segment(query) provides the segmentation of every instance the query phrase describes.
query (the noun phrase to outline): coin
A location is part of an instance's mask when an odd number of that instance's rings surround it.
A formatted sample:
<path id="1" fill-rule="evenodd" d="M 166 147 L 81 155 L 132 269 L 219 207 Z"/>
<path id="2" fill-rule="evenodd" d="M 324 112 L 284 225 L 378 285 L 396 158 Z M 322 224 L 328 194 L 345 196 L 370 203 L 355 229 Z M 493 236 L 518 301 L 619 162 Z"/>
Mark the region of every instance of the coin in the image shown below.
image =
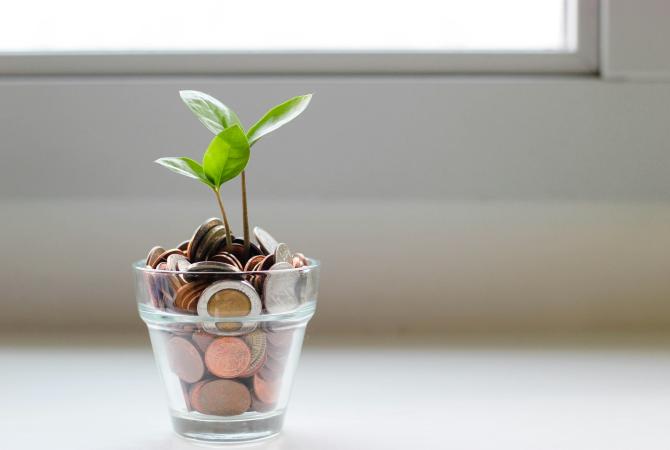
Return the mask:
<path id="1" fill-rule="evenodd" d="M 251 406 L 251 410 L 259 412 L 268 412 L 272 410 L 275 406 L 275 404 L 271 403 L 266 403 L 261 401 L 254 395 L 252 398 Z"/>
<path id="2" fill-rule="evenodd" d="M 204 374 L 204 366 L 200 354 L 194 345 L 183 337 L 175 336 L 168 340 L 167 347 L 167 353 L 169 365 L 172 371 L 182 380 L 188 383 L 194 383 L 201 379 Z"/>
<path id="3" fill-rule="evenodd" d="M 248 410 L 251 405 L 251 396 L 248 388 L 243 384 L 237 381 L 229 380 L 212 380 L 195 389 L 193 393 L 196 398 L 191 399 L 196 410 L 204 414 L 220 416 L 233 416 L 242 414 Z"/>
<path id="4" fill-rule="evenodd" d="M 240 261 L 246 263 L 246 262 L 248 258 L 245 255 L 244 248 L 243 244 L 235 243 L 231 245 L 230 252 L 231 253 Z"/>
<path id="5" fill-rule="evenodd" d="M 250 258 L 245 265 L 243 270 L 246 271 L 253 271 L 256 264 L 260 263 L 264 258 L 266 256 L 262 255 L 255 255 Z"/>
<path id="6" fill-rule="evenodd" d="M 276 402 L 278 398 L 279 394 L 280 383 L 276 382 L 269 382 L 260 377 L 259 374 L 256 374 L 253 379 L 253 385 L 254 393 L 259 400 L 265 403 L 271 404 Z"/>
<path id="7" fill-rule="evenodd" d="M 181 267 L 186 268 L 190 263 L 186 257 L 182 254 L 172 254 L 167 257 L 166 264 L 168 269 L 166 270 L 175 271 L 181 270 Z"/>
<path id="8" fill-rule="evenodd" d="M 186 254 L 190 240 L 186 240 L 182 242 L 176 247 L 178 248 L 184 252 L 184 254 Z"/>
<path id="9" fill-rule="evenodd" d="M 252 285 L 245 281 L 229 280 L 224 280 L 212 284 L 203 291 L 198 302 L 197 309 L 199 315 L 207 317 L 237 317 L 250 315 L 254 316 L 260 314 L 262 310 L 262 303 L 260 297 Z M 226 332 L 233 334 L 252 330 L 256 327 L 256 323 L 249 323 L 231 322 L 202 323 L 205 329 L 216 334 L 222 334 Z"/>
<path id="10" fill-rule="evenodd" d="M 251 352 L 251 361 L 247 369 L 239 377 L 248 377 L 255 374 L 263 365 L 265 363 L 267 356 L 267 343 L 265 333 L 259 330 L 257 330 L 244 336 L 243 339 L 249 347 Z"/>
<path id="11" fill-rule="evenodd" d="M 300 272 L 299 277 L 298 289 L 297 290 L 300 303 L 304 303 L 316 300 L 318 291 L 318 272 L 313 268 L 309 268 Z"/>
<path id="12" fill-rule="evenodd" d="M 210 334 L 203 331 L 195 331 L 192 335 L 192 340 L 195 345 L 203 352 L 205 352 L 210 343 L 214 340 L 214 336 Z"/>
<path id="13" fill-rule="evenodd" d="M 220 219 L 216 218 L 211 218 L 207 220 L 196 229 L 192 237 L 189 241 L 189 243 L 186 254 L 190 261 L 198 261 L 194 257 L 195 251 L 200 243 L 202 239 L 210 229 L 218 225 L 223 225 L 223 223 Z"/>
<path id="14" fill-rule="evenodd" d="M 152 267 L 154 266 L 154 263 L 158 257 L 159 256 L 165 251 L 165 249 L 159 246 L 154 246 L 149 252 L 146 259 L 146 265 Z"/>
<path id="15" fill-rule="evenodd" d="M 207 287 L 208 283 L 207 281 L 199 280 L 201 281 L 192 282 L 185 284 L 178 289 L 175 295 L 174 304 L 176 308 L 186 311 L 195 312 L 197 311 L 196 306 L 193 301 L 198 299 L 203 290 Z"/>
<path id="16" fill-rule="evenodd" d="M 287 245 L 288 244 L 280 243 L 276 246 L 275 253 L 275 262 L 278 263 L 282 262 L 287 263 L 292 263 L 292 258 L 293 256 L 291 251 Z"/>
<path id="17" fill-rule="evenodd" d="M 241 270 L 243 269 L 242 265 L 238 259 L 232 254 L 224 251 L 220 251 L 213 256 L 209 258 L 209 261 L 213 261 L 222 262 L 237 266 Z"/>
<path id="18" fill-rule="evenodd" d="M 206 260 L 211 256 L 217 253 L 219 249 L 224 247 L 226 243 L 225 238 L 227 232 L 224 225 L 216 225 L 207 232 L 195 249 L 195 260 L 198 261 Z"/>
<path id="19" fill-rule="evenodd" d="M 154 263 L 152 265 L 153 268 L 157 268 L 157 265 L 162 262 L 166 262 L 168 257 L 171 255 L 175 254 L 179 254 L 183 255 L 183 252 L 177 248 L 173 248 L 173 249 L 166 250 L 154 259 Z"/>
<path id="20" fill-rule="evenodd" d="M 206 280 L 219 277 L 218 273 L 235 273 L 241 271 L 234 265 L 216 261 L 202 261 L 190 264 L 186 270 L 186 272 L 183 276 L 186 281 Z"/>
<path id="21" fill-rule="evenodd" d="M 259 243 L 262 250 L 267 254 L 274 254 L 277 246 L 279 242 L 271 236 L 268 232 L 263 229 L 259 227 L 254 227 L 253 233 Z"/>
<path id="22" fill-rule="evenodd" d="M 275 264 L 270 268 L 270 272 L 277 271 L 277 273 L 268 273 L 263 284 L 263 299 L 266 310 L 270 313 L 281 313 L 294 309 L 299 305 L 299 301 L 296 291 L 297 282 L 299 277 L 299 272 L 293 269 L 292 264 L 285 262 L 280 262 Z"/>
<path id="23" fill-rule="evenodd" d="M 253 242 L 249 242 L 249 256 L 263 255 L 263 251 L 255 244 Z M 233 238 L 233 243 L 244 245 L 244 239 L 242 238 L 235 238 L 234 240 Z"/>
<path id="24" fill-rule="evenodd" d="M 200 396 L 200 389 L 207 383 L 214 379 L 205 379 L 195 383 L 191 385 L 188 391 L 188 399 L 187 404 L 191 405 L 191 408 L 197 411 L 201 411 L 202 407 L 199 402 Z"/>
<path id="25" fill-rule="evenodd" d="M 221 378 L 235 378 L 245 371 L 251 361 L 251 351 L 244 341 L 235 337 L 221 337 L 214 340 L 207 348 L 205 355 L 205 363 L 210 372 L 214 375 Z"/>
<path id="26" fill-rule="evenodd" d="M 229 280 L 224 280 L 213 283 L 204 290 L 201 295 L 198 304 L 198 314 L 202 316 L 219 317 L 230 317 L 252 315 L 257 315 L 261 313 L 261 300 L 255 289 L 247 281 Z"/>

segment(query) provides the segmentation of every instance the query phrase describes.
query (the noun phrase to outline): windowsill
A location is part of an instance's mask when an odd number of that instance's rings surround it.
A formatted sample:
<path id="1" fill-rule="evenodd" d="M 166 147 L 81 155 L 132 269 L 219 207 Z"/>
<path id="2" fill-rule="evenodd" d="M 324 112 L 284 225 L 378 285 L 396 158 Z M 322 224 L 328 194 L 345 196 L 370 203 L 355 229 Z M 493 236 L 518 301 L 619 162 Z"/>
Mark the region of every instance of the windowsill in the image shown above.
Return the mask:
<path id="1" fill-rule="evenodd" d="M 284 449 L 305 449 L 414 448 L 541 449 L 582 450 L 643 448 L 647 450 L 666 448 L 667 419 L 670 415 L 670 393 L 667 388 L 670 358 L 666 350 L 667 337 L 642 336 L 623 345 L 621 340 L 585 339 L 521 346 L 494 340 L 476 342 L 463 339 L 419 345 L 421 339 L 399 346 L 361 343 L 338 345 L 313 342 L 305 350 L 297 375 L 284 433 L 277 439 L 261 444 L 257 448 Z M 6 427 L 2 438 L 3 448 L 132 449 L 177 449 L 193 447 L 172 434 L 158 375 L 144 337 L 142 344 L 126 341 L 117 347 L 112 339 L 104 345 L 63 346 L 51 343 L 51 337 L 33 336 L 27 344 L 6 344 L 17 339 L 3 340 L 1 383 L 7 387 L 0 420 Z"/>

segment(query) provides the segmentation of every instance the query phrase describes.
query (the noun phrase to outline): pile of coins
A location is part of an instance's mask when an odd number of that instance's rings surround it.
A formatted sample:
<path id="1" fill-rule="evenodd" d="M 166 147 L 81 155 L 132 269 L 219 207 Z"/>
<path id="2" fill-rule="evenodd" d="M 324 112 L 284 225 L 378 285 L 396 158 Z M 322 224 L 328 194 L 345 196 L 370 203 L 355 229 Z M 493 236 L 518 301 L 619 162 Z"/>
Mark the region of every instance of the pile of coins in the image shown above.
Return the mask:
<path id="1" fill-rule="evenodd" d="M 267 321 L 262 329 L 254 320 L 243 318 L 291 311 L 316 297 L 316 273 L 309 270 L 293 270 L 309 266 L 309 260 L 300 253 L 293 253 L 286 244 L 280 243 L 264 230 L 257 227 L 253 231 L 258 244 L 251 243 L 246 249 L 242 239 L 231 237 L 231 245 L 227 244 L 225 227 L 220 219 L 213 218 L 207 220 L 196 229 L 191 239 L 171 249 L 155 247 L 150 250 L 145 265 L 152 269 L 145 272 L 152 305 L 159 310 L 202 316 L 202 321 L 174 326 L 164 337 L 169 368 L 180 379 L 187 409 L 209 415 L 224 416 L 238 415 L 248 411 L 266 412 L 274 408 L 281 390 L 282 379 L 293 336 L 293 329 L 274 327 Z M 233 317 L 238 320 L 211 320 Z"/>
<path id="2" fill-rule="evenodd" d="M 183 314 L 196 314 L 206 316 L 222 317 L 256 315 L 262 312 L 281 313 L 294 309 L 315 296 L 317 287 L 312 272 L 290 270 L 310 265 L 308 260 L 302 253 L 293 253 L 286 244 L 280 243 L 266 231 L 258 227 L 253 230 L 259 246 L 251 242 L 246 252 L 243 239 L 232 237 L 230 247 L 226 242 L 226 229 L 220 219 L 211 218 L 198 227 L 190 240 L 183 242 L 175 248 L 167 250 L 159 246 L 151 248 L 146 259 L 146 266 L 157 271 L 145 273 L 149 282 L 151 299 L 154 307 Z M 244 273 L 240 272 L 264 272 L 260 273 Z"/>
<path id="3" fill-rule="evenodd" d="M 166 336 L 166 352 L 170 369 L 181 381 L 186 409 L 204 414 L 219 416 L 230 416 L 242 414 L 249 411 L 266 412 L 274 409 L 281 393 L 282 381 L 287 360 L 289 356 L 294 330 L 290 329 L 275 331 L 257 329 L 242 336 L 217 336 L 198 329 L 191 331 L 185 330 Z"/>

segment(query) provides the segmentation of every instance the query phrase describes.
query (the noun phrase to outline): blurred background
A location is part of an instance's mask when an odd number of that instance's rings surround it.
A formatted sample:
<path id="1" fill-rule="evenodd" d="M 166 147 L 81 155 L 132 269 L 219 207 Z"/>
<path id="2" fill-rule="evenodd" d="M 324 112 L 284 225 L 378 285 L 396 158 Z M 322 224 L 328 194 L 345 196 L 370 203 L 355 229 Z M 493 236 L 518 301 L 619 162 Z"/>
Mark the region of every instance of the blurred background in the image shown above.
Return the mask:
<path id="1" fill-rule="evenodd" d="M 204 187 L 153 164 L 157 157 L 184 155 L 198 159 L 211 136 L 181 103 L 179 89 L 206 91 L 236 110 L 248 127 L 271 106 L 298 94 L 315 93 L 309 109 L 300 118 L 255 146 L 247 172 L 251 220 L 294 248 L 323 262 L 318 311 L 309 328 L 307 345 L 389 341 L 436 342 L 439 349 L 449 345 L 450 334 L 496 343 L 534 344 L 558 336 L 574 343 L 575 336 L 607 336 L 605 347 L 619 348 L 623 341 L 655 350 L 652 360 L 668 362 L 665 332 L 670 324 L 670 126 L 669 4 L 663 1 L 585 0 L 416 0 L 411 3 L 343 0 L 332 4 L 299 0 L 240 2 L 194 0 L 190 2 L 126 1 L 104 2 L 23 0 L 5 2 L 0 20 L 0 214 L 2 309 L 0 324 L 8 346 L 46 334 L 54 341 L 104 332 L 112 336 L 135 336 L 146 347 L 145 328 L 137 315 L 130 266 L 154 245 L 173 246 L 189 237 L 203 219 L 217 214 L 216 203 Z M 222 191 L 236 231 L 241 228 L 238 182 Z"/>

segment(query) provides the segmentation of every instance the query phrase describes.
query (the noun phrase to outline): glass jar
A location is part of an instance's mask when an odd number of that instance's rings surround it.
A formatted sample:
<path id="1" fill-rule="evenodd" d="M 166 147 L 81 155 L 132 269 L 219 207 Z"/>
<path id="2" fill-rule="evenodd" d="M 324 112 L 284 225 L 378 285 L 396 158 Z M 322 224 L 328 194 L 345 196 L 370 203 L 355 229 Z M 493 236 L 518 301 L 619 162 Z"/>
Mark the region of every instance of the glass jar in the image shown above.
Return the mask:
<path id="1" fill-rule="evenodd" d="M 139 314 L 148 327 L 154 354 L 167 395 L 174 430 L 183 437 L 199 441 L 220 442 L 241 442 L 266 438 L 276 435 L 281 430 L 289 398 L 294 373 L 300 356 L 305 329 L 316 308 L 319 274 L 319 263 L 311 259 L 308 264 L 299 268 L 245 272 L 199 272 L 156 270 L 139 261 L 134 266 Z"/>

